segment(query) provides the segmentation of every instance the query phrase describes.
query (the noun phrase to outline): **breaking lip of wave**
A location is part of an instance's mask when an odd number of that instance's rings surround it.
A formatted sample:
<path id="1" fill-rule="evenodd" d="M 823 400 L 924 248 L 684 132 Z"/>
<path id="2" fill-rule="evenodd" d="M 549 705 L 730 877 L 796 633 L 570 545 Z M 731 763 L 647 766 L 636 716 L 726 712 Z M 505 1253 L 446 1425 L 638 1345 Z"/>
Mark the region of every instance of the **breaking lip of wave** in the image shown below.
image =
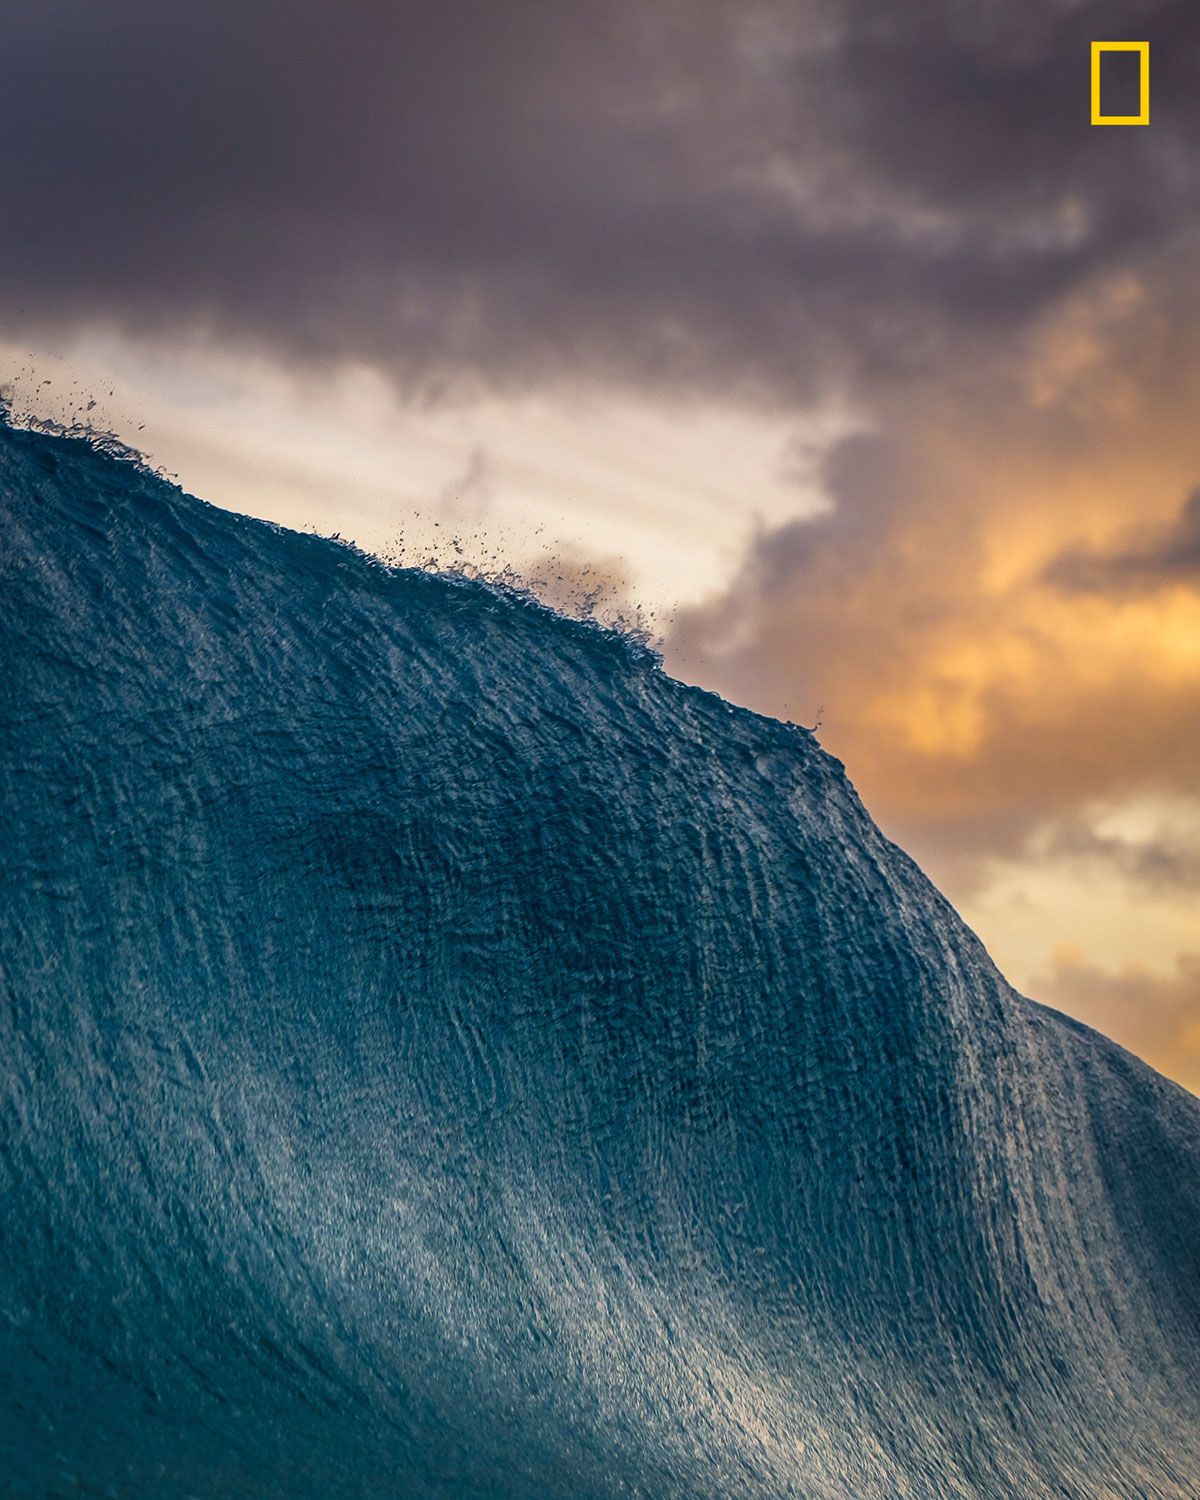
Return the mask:
<path id="1" fill-rule="evenodd" d="M 205 507 L 93 434 L 0 424 L 0 724 L 0 1470 L 17 1496 L 98 1494 L 152 1500 L 238 1496 L 714 1500 L 720 1497 L 1188 1497 L 1200 1491 L 1193 1436 L 1200 1418 L 1200 1103 L 1101 1037 L 1014 994 L 953 910 L 870 820 L 839 764 L 804 729 L 763 718 L 668 678 L 653 650 L 493 585 L 393 568 L 356 549 Z"/>
<path id="2" fill-rule="evenodd" d="M 656 612 L 598 574 L 592 563 L 583 560 L 573 578 L 561 572 L 563 558 L 552 548 L 545 559 L 520 566 L 503 558 L 502 551 L 483 534 L 472 537 L 480 560 L 476 562 L 457 533 L 447 535 L 441 552 L 426 545 L 410 547 L 401 536 L 376 549 L 365 549 L 339 533 L 312 533 L 389 567 L 423 572 L 440 578 L 478 583 L 513 601 L 544 608 L 569 620 L 601 628 L 661 665 L 664 643 L 656 621 Z M 96 402 L 79 400 L 73 413 L 66 419 L 37 414 L 32 406 L 17 407 L 10 388 L 0 382 L 0 425 L 49 437 L 81 442 L 96 452 L 173 485 L 179 477 L 153 461 L 149 455 L 111 429 L 95 425 L 88 414 Z M 290 528 L 269 520 L 283 532 Z"/>

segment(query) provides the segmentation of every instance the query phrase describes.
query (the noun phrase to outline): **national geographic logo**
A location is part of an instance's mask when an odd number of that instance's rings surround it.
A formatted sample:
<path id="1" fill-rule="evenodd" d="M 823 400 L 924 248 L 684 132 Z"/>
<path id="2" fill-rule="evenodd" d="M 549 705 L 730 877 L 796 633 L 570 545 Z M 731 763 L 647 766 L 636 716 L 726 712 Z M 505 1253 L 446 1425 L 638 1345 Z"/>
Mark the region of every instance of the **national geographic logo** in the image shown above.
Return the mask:
<path id="1" fill-rule="evenodd" d="M 1091 124 L 1096 125 L 1121 125 L 1136 126 L 1149 124 L 1149 41 L 1094 41 L 1091 45 Z M 1109 94 L 1120 93 L 1123 102 L 1134 80 L 1135 66 L 1137 82 L 1137 113 L 1104 113 L 1101 92 Z M 1118 56 L 1119 71 L 1111 65 L 1112 54 L 1136 54 L 1136 65 L 1132 56 Z M 1110 55 L 1110 66 L 1102 69 L 1102 59 Z"/>

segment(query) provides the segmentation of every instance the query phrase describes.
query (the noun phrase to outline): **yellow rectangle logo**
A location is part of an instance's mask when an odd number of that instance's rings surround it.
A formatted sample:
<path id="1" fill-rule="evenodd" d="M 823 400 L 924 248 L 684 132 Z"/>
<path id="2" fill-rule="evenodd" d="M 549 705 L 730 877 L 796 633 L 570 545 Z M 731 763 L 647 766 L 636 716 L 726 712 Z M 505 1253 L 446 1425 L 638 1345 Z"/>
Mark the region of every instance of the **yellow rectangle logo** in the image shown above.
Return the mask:
<path id="1" fill-rule="evenodd" d="M 1149 41 L 1092 41 L 1091 46 L 1091 124 L 1096 125 L 1149 125 Z M 1134 115 L 1104 115 L 1101 110 L 1101 57 L 1104 52 L 1134 52 L 1139 54 L 1140 67 L 1139 104 L 1140 113 Z"/>

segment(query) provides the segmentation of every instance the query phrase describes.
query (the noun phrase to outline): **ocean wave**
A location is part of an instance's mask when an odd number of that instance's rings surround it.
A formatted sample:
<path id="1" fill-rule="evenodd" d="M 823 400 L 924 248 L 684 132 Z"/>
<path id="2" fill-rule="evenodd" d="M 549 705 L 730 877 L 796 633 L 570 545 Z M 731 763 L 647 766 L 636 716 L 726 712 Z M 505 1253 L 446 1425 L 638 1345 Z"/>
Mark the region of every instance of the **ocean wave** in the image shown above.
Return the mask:
<path id="1" fill-rule="evenodd" d="M 433 577 L 205 505 L 94 442 L 0 423 L 0 499 L 4 509 L 0 908 L 0 1467 L 12 1495 L 490 1497 L 1194 1496 L 1200 1489 L 1200 1104 L 1111 1043 L 1013 993 L 958 916 L 865 813 L 843 769 L 805 730 L 753 715 L 667 677 L 652 650 L 475 580 Z"/>

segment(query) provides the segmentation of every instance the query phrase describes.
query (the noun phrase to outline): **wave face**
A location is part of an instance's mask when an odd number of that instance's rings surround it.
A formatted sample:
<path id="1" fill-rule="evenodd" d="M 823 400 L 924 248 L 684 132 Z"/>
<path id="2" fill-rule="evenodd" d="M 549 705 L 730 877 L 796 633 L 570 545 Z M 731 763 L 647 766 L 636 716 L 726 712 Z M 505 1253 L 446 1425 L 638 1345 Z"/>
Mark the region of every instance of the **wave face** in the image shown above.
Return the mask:
<path id="1" fill-rule="evenodd" d="M 480 585 L 385 569 L 349 548 L 220 512 L 81 442 L 0 427 L 3 516 L 0 971 L 0 1467 L 12 1496 L 327 1497 L 1179 1497 L 1200 1494 L 1200 1103 L 1103 1038 L 1014 994 L 944 899 L 872 824 L 841 769 L 808 735 L 670 680 L 646 651 Z"/>

